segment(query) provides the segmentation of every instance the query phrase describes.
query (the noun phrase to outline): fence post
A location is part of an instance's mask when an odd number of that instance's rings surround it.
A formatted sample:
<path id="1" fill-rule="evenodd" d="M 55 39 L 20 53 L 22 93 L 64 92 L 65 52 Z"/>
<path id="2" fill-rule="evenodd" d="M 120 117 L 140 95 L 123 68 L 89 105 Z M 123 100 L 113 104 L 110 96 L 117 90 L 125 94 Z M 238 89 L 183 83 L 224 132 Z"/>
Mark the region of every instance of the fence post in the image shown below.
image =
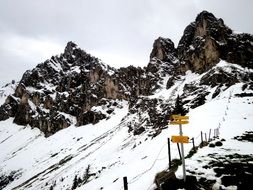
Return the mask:
<path id="1" fill-rule="evenodd" d="M 171 167 L 171 156 L 170 143 L 170 138 L 168 138 L 168 150 L 169 164 L 169 170 Z"/>
<path id="2" fill-rule="evenodd" d="M 125 177 L 127 176 L 123 177 L 124 189 L 124 190 L 128 190 L 128 186 L 127 177 Z"/>
<path id="3" fill-rule="evenodd" d="M 208 141 L 211 141 L 211 128 L 209 131 L 209 137 Z"/>
<path id="4" fill-rule="evenodd" d="M 193 147 L 194 151 L 195 149 L 194 137 L 192 139 Z"/>
<path id="5" fill-rule="evenodd" d="M 215 131 L 215 137 L 218 138 L 218 128 L 216 128 Z"/>
<path id="6" fill-rule="evenodd" d="M 207 143 L 207 134 L 205 132 L 205 140 Z"/>
<path id="7" fill-rule="evenodd" d="M 201 145 L 203 145 L 203 134 L 201 130 Z"/>
<path id="8" fill-rule="evenodd" d="M 180 153 L 179 143 L 177 143 L 178 153 L 179 151 L 180 160 L 182 160 L 181 151 Z"/>

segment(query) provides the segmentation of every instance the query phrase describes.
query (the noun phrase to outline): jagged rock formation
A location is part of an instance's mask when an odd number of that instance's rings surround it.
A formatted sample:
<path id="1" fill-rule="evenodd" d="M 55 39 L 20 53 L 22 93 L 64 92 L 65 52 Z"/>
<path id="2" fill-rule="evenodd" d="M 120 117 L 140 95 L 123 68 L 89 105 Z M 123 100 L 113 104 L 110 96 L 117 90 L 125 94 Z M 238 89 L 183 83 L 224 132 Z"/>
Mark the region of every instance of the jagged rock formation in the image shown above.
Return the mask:
<path id="1" fill-rule="evenodd" d="M 195 22 L 194 22 L 187 26 L 177 48 L 178 54 L 178 58 L 182 61 L 186 63 L 184 67 L 182 67 L 182 71 L 185 71 L 189 69 L 195 72 L 202 73 L 208 70 L 218 63 L 220 59 L 226 60 L 227 62 L 240 64 L 245 67 L 253 68 L 253 36 L 249 34 L 237 34 L 233 33 L 231 29 L 225 25 L 222 19 L 217 19 L 213 14 L 206 11 L 202 11 L 196 18 Z"/>
<path id="2" fill-rule="evenodd" d="M 175 56 L 176 52 L 176 50 L 174 46 L 174 44 L 171 40 L 167 38 L 167 39 L 160 37 L 157 39 L 156 39 L 153 45 L 153 49 L 150 55 L 150 59 L 155 58 L 156 58 L 162 61 L 167 62 L 173 61 L 172 56 Z"/>
<path id="3" fill-rule="evenodd" d="M 105 66 L 100 60 L 88 54 L 79 48 L 73 42 L 69 42 L 66 47 L 64 53 L 59 56 L 53 56 L 51 59 L 39 64 L 34 70 L 25 72 L 13 95 L 9 96 L 6 100 L 5 104 L 0 108 L 0 119 L 3 120 L 9 117 L 15 117 L 14 122 L 21 125 L 25 125 L 29 124 L 33 127 L 37 127 L 43 131 L 47 136 L 52 134 L 61 129 L 68 127 L 71 123 L 70 115 L 76 118 L 76 126 L 84 125 L 90 123 L 96 123 L 100 120 L 106 118 L 106 115 L 100 112 L 91 111 L 93 107 L 107 104 L 111 99 L 116 100 L 128 100 L 142 95 L 146 96 L 149 95 L 158 88 L 157 79 L 152 73 L 147 73 L 144 69 L 131 66 L 125 68 L 115 69 L 109 66 Z M 111 110 L 109 105 L 108 110 Z"/>
<path id="4" fill-rule="evenodd" d="M 212 98 L 214 98 L 222 91 L 237 83 L 241 82 L 246 83 L 253 80 L 252 73 L 249 68 L 253 68 L 253 36 L 249 34 L 236 34 L 228 27 L 224 23 L 223 19 L 217 19 L 213 14 L 206 11 L 203 11 L 197 16 L 195 21 L 191 23 L 187 26 L 179 43 L 177 48 L 175 48 L 173 42 L 169 39 L 159 37 L 154 43 L 150 58 L 152 58 L 148 66 L 152 65 L 152 68 L 161 68 L 159 72 L 167 74 L 167 81 L 166 88 L 170 89 L 176 82 L 186 80 L 181 76 L 185 76 L 187 70 L 200 74 L 206 73 L 197 81 L 193 81 L 184 85 L 181 95 L 187 105 L 194 108 L 205 103 L 206 97 L 211 93 Z M 223 67 L 215 67 L 222 59 L 229 63 L 235 63 L 241 65 L 243 68 L 239 68 L 232 65 L 227 65 Z M 210 86 L 216 89 L 212 93 L 210 91 Z M 157 71 L 160 69 L 152 69 Z"/>
<path id="5" fill-rule="evenodd" d="M 73 124 L 79 126 L 91 123 L 96 123 L 103 119 L 110 117 L 115 107 L 120 106 L 120 101 L 125 100 L 129 102 L 129 113 L 124 120 L 124 124 L 136 135 L 148 130 L 153 136 L 158 134 L 167 124 L 167 117 L 171 112 L 176 96 L 180 95 L 187 107 L 194 108 L 205 103 L 207 97 L 214 98 L 221 92 L 236 83 L 244 83 L 252 87 L 253 74 L 250 69 L 245 71 L 244 67 L 253 68 L 253 36 L 249 34 L 235 34 L 224 23 L 222 19 L 218 19 L 212 14 L 204 11 L 199 14 L 194 22 L 187 26 L 177 48 L 171 40 L 160 37 L 154 42 L 149 64 L 143 68 L 131 66 L 124 68 L 116 69 L 106 65 L 100 60 L 82 50 L 72 42 L 68 43 L 63 54 L 57 56 L 53 56 L 30 71 L 25 72 L 14 93 L 8 97 L 5 102 L 0 108 L 0 120 L 4 120 L 14 116 L 14 122 L 21 125 L 30 125 L 38 128 L 48 136 Z M 152 97 L 152 95 L 164 89 L 170 91 L 170 97 Z M 231 63 L 236 63 L 242 67 L 235 65 L 215 66 L 221 59 Z M 199 74 L 196 80 L 188 80 L 187 76 L 193 73 Z M 100 111 L 97 107 L 103 107 Z"/>

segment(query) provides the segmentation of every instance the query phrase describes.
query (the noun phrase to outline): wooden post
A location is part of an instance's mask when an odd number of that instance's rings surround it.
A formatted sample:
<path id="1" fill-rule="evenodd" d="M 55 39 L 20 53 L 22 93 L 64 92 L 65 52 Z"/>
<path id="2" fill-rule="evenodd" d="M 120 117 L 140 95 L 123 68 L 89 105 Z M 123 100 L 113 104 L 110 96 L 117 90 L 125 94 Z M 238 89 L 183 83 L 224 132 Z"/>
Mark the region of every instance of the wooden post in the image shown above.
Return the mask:
<path id="1" fill-rule="evenodd" d="M 207 134 L 205 132 L 205 140 L 207 143 Z"/>
<path id="2" fill-rule="evenodd" d="M 192 139 L 193 147 L 194 150 L 195 148 L 194 138 L 194 136 Z"/>
<path id="3" fill-rule="evenodd" d="M 125 177 L 127 176 L 123 177 L 124 189 L 124 190 L 128 190 L 128 186 L 127 177 Z"/>
<path id="4" fill-rule="evenodd" d="M 201 130 L 201 146 L 203 143 L 203 134 Z"/>
<path id="5" fill-rule="evenodd" d="M 179 151 L 180 160 L 182 160 L 181 151 L 180 153 L 179 143 L 177 143 L 178 153 Z"/>
<path id="6" fill-rule="evenodd" d="M 211 141 L 211 128 L 209 131 L 209 137 L 208 141 Z"/>
<path id="7" fill-rule="evenodd" d="M 170 143 L 170 138 L 168 138 L 168 151 L 169 165 L 169 170 L 171 167 L 171 156 Z"/>

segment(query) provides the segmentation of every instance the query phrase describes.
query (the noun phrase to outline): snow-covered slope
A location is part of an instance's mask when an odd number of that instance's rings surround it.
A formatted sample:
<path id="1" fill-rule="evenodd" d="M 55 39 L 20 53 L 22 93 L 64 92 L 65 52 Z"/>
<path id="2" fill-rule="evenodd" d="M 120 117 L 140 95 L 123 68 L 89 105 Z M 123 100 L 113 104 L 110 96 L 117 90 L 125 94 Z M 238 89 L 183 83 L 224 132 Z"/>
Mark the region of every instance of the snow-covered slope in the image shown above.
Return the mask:
<path id="1" fill-rule="evenodd" d="M 203 127 L 207 129 L 217 125 L 219 132 L 219 138 L 210 143 L 212 145 L 218 142 L 222 142 L 223 146 L 215 146 L 215 148 L 208 146 L 198 150 L 196 154 L 189 159 L 186 159 L 186 174 L 190 176 L 196 176 L 199 183 L 204 181 L 204 189 L 225 189 L 229 190 L 236 189 L 247 189 L 252 183 L 253 153 L 252 136 L 247 139 L 250 141 L 238 141 L 235 137 L 248 133 L 252 134 L 253 128 L 252 124 L 253 118 L 253 98 L 234 98 L 232 92 L 229 96 L 227 92 L 221 99 L 210 102 L 192 111 L 190 115 L 193 123 L 196 122 L 196 127 Z M 183 178 L 183 174 L 182 165 L 177 169 L 176 176 L 179 178 Z M 230 89 L 232 91 L 238 90 L 238 85 Z"/>
<path id="2" fill-rule="evenodd" d="M 0 174 L 7 176 L 12 175 L 15 180 L 11 181 L 4 189 L 72 189 L 75 176 L 82 178 L 87 172 L 88 167 L 88 178 L 78 189 L 101 189 L 110 190 L 123 189 L 123 183 L 122 178 L 127 175 L 130 189 L 134 189 L 143 190 L 155 188 L 154 179 L 156 173 L 168 168 L 168 161 L 167 138 L 179 133 L 178 126 L 170 125 L 156 137 L 150 136 L 148 132 L 136 136 L 128 132 L 128 128 L 124 123 L 129 119 L 128 110 L 128 102 L 124 101 L 118 101 L 118 105 L 115 108 L 114 114 L 109 118 L 105 119 L 94 125 L 91 124 L 83 126 L 77 127 L 73 125 L 68 128 L 62 130 L 47 138 L 36 128 L 32 129 L 28 126 L 19 126 L 13 123 L 12 118 L 0 123 Z M 236 147 L 235 140 L 231 140 L 234 136 L 239 135 L 246 131 L 252 131 L 253 111 L 253 97 L 238 97 L 235 95 L 242 92 L 243 83 L 236 83 L 203 105 L 189 111 L 190 123 L 183 127 L 183 133 L 191 138 L 195 137 L 195 144 L 200 144 L 200 132 L 208 134 L 211 129 L 211 136 L 213 136 L 214 129 L 220 128 L 220 136 L 226 139 L 226 147 L 236 148 L 236 152 L 240 152 L 240 146 Z M 189 74 L 185 81 L 188 83 L 199 80 L 200 75 Z M 177 145 L 172 143 L 172 158 L 178 158 Z M 186 167 L 198 167 L 195 162 L 186 160 Z M 166 97 L 169 91 L 164 90 L 155 95 Z M 185 153 L 189 152 L 192 147 L 192 143 L 185 145 Z M 183 88 L 184 82 L 182 82 L 173 87 L 178 89 Z M 253 154 L 253 150 L 249 147 L 246 152 Z M 181 167 L 176 175 L 181 176 Z"/>

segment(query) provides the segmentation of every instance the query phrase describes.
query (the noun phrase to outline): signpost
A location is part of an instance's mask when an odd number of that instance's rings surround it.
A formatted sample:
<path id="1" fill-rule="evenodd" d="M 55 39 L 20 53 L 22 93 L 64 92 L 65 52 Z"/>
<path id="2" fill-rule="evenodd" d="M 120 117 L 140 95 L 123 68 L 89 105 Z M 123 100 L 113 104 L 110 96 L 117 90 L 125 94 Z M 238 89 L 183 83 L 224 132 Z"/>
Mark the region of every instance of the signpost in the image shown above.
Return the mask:
<path id="1" fill-rule="evenodd" d="M 182 128 L 182 124 L 187 124 L 189 123 L 188 118 L 189 120 L 189 116 L 173 115 L 171 115 L 170 122 L 171 125 L 179 125 L 179 136 L 172 136 L 172 142 L 177 143 L 181 143 L 181 147 L 182 161 L 183 175 L 184 183 L 186 180 L 186 174 L 185 165 L 184 152 L 184 148 L 183 143 L 189 143 L 189 137 L 187 136 L 183 136 Z"/>
<path id="2" fill-rule="evenodd" d="M 189 143 L 189 137 L 187 136 L 172 136 L 171 139 L 173 143 Z"/>
<path id="3" fill-rule="evenodd" d="M 171 121 L 170 124 L 173 125 L 184 124 L 188 124 L 189 122 L 190 121 L 186 121 L 182 120 L 183 121 Z"/>

